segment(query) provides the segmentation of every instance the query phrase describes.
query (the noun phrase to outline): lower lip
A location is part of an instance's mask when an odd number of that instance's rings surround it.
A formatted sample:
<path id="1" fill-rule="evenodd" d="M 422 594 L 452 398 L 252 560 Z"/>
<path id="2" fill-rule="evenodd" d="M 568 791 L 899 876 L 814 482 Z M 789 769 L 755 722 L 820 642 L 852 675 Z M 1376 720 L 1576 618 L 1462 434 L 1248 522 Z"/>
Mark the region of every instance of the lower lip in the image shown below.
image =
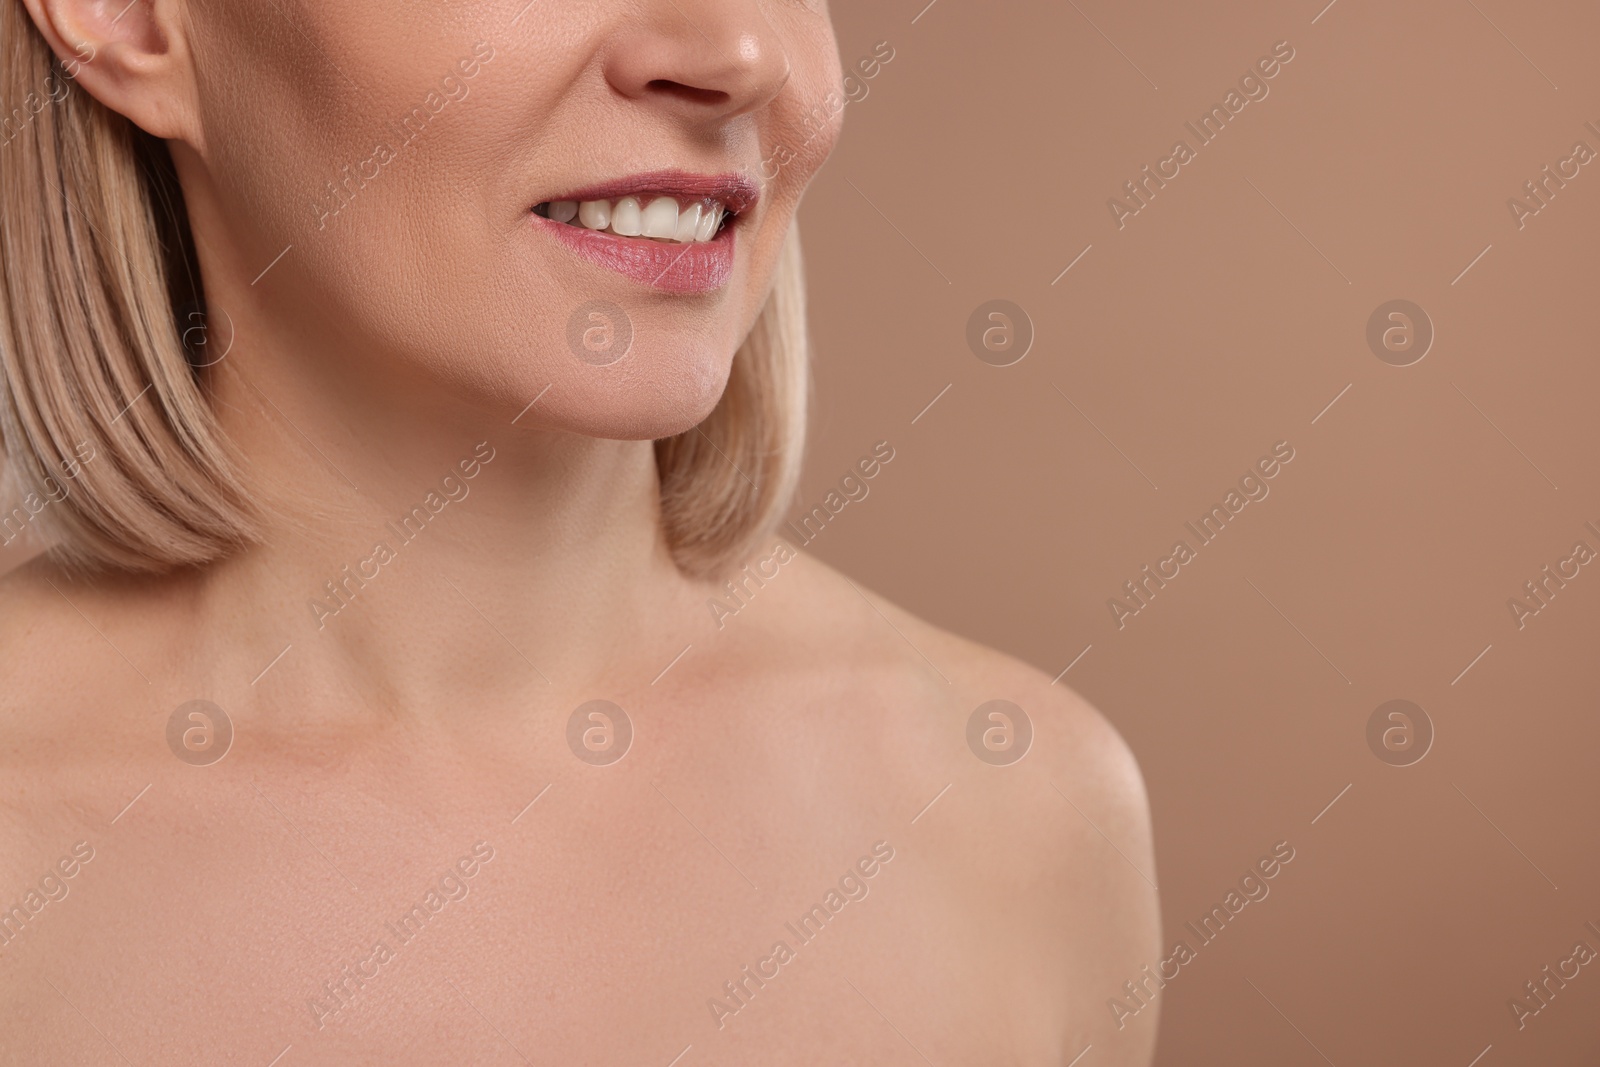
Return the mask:
<path id="1" fill-rule="evenodd" d="M 709 242 L 676 243 L 625 237 L 550 220 L 533 214 L 532 219 L 573 252 L 589 261 L 657 290 L 679 293 L 708 293 L 723 287 L 732 275 L 735 226 L 727 225 Z"/>

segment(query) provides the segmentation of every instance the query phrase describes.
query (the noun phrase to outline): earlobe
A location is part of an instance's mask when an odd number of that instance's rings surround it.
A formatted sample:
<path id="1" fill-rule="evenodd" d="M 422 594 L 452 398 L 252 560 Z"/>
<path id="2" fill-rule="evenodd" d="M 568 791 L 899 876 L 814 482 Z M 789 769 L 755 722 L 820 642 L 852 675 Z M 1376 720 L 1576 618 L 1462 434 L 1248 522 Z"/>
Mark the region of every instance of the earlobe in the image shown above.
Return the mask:
<path id="1" fill-rule="evenodd" d="M 187 139 L 192 131 L 192 72 L 181 32 L 181 0 L 22 0 L 32 20 L 58 58 L 67 76 L 77 81 L 91 96 L 157 137 Z"/>

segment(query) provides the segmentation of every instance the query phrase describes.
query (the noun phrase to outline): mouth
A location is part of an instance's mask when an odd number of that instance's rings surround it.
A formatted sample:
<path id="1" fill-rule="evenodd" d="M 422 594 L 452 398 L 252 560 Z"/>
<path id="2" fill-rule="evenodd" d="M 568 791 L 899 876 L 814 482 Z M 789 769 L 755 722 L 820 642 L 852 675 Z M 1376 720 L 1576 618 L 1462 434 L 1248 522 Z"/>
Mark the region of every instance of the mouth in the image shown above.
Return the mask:
<path id="1" fill-rule="evenodd" d="M 551 234 L 580 256 L 652 287 L 671 292 L 707 292 L 725 285 L 732 272 L 736 229 L 754 207 L 760 195 L 755 183 L 740 175 L 702 176 L 676 171 L 642 174 L 576 191 L 536 204 L 531 213 Z"/>
<path id="2" fill-rule="evenodd" d="M 709 197 L 681 204 L 677 198 L 663 194 L 645 194 L 640 196 L 629 195 L 618 199 L 565 200 L 542 203 L 533 208 L 535 214 L 554 222 L 616 236 L 680 244 L 710 242 L 738 217 L 723 202 Z"/>

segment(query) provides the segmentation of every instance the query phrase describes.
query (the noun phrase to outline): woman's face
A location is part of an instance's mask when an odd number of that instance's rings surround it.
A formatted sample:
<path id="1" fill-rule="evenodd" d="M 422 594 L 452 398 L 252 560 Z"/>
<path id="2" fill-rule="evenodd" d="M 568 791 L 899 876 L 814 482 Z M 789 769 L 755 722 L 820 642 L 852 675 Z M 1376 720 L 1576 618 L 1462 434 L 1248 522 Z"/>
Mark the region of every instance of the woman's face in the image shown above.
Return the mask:
<path id="1" fill-rule="evenodd" d="M 196 143 L 175 150 L 207 276 L 210 309 L 240 323 L 239 349 L 257 328 L 280 340 L 281 354 L 333 390 L 439 392 L 508 419 L 541 397 L 521 424 L 629 440 L 662 437 L 688 429 L 710 413 L 726 381 L 732 358 L 763 305 L 797 201 L 835 142 L 842 105 L 841 73 L 825 0 L 186 0 L 186 33 L 198 84 Z"/>

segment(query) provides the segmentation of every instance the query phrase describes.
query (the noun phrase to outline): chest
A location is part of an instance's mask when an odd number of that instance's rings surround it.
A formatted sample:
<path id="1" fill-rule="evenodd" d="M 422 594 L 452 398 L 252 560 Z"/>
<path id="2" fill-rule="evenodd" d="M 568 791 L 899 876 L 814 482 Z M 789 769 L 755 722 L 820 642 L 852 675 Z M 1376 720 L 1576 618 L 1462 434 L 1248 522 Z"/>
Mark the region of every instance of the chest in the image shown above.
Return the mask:
<path id="1" fill-rule="evenodd" d="M 970 895 L 968 881 L 951 873 L 940 842 L 920 833 L 872 788 L 838 779 L 798 791 L 768 775 L 771 789 L 672 774 L 670 767 L 638 764 L 632 774 L 598 777 L 592 767 L 531 777 L 487 766 L 413 781 L 289 779 L 236 769 L 236 780 L 199 789 L 180 778 L 159 780 L 110 826 L 61 828 L 64 856 L 81 840 L 94 852 L 69 879 L 0 946 L 0 988 L 29 1021 L 29 1048 L 3 1048 L 0 1062 L 84 1062 L 117 1050 L 134 1061 L 330 1064 L 543 1063 L 721 1063 L 914 1062 L 920 1052 L 941 1063 L 1043 1062 L 1062 1009 L 1052 1004 L 1047 961 L 1026 959 L 1020 926 Z M 22 884 L 5 888 L 29 906 Z"/>

